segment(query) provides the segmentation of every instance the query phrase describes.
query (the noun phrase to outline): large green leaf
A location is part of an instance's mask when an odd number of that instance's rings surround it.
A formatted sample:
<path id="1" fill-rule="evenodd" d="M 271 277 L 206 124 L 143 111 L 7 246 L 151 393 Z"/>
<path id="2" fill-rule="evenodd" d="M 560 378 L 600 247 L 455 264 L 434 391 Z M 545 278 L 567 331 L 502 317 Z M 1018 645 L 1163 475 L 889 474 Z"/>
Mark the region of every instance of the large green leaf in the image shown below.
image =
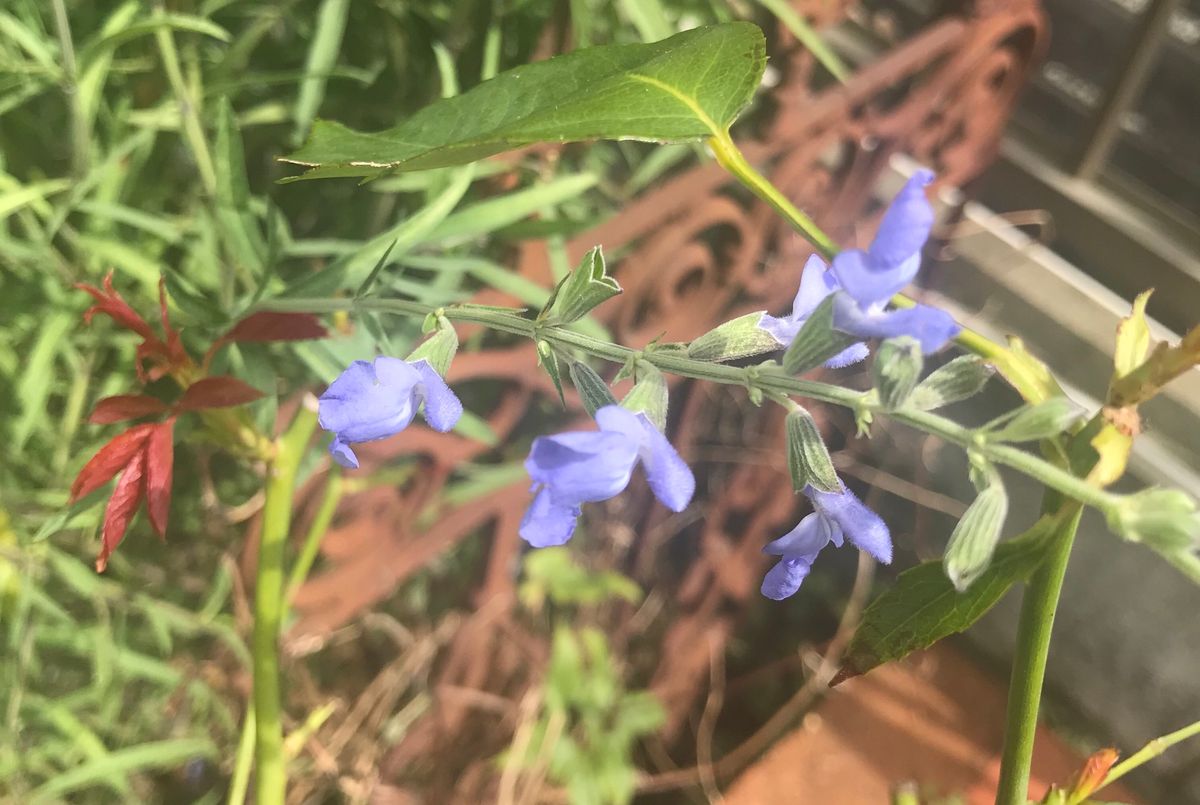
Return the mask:
<path id="1" fill-rule="evenodd" d="M 873 601 L 866 610 L 833 684 L 867 672 L 884 663 L 900 659 L 945 637 L 965 630 L 997 603 L 1013 584 L 1028 577 L 1045 556 L 1047 543 L 1072 517 L 1060 513 L 1041 517 L 1025 534 L 999 545 L 988 567 L 965 592 L 959 594 L 947 576 L 941 561 L 926 562 L 900 574 L 893 586 Z"/>
<path id="2" fill-rule="evenodd" d="M 395 128 L 379 133 L 357 132 L 334 122 L 318 121 L 304 147 L 284 160 L 313 168 L 295 179 L 379 175 L 386 172 L 420 170 L 466 163 L 535 142 L 565 142 L 598 139 L 632 139 L 662 142 L 695 140 L 725 131 L 754 94 L 765 65 L 765 42 L 762 32 L 751 23 L 736 22 L 693 29 L 655 43 L 595 47 L 509 70 L 463 94 L 431 104 Z"/>

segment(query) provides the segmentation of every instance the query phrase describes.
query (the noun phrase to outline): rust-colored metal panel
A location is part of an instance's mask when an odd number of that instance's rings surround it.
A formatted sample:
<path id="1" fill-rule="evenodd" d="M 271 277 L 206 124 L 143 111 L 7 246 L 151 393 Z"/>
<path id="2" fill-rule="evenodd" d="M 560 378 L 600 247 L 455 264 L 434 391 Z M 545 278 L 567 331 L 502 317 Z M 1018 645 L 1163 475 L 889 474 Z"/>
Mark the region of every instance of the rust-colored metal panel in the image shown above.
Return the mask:
<path id="1" fill-rule="evenodd" d="M 523 628 L 515 610 L 515 585 L 521 547 L 516 531 L 529 497 L 525 478 L 457 508 L 439 502 L 453 468 L 485 457 L 489 449 L 479 443 L 414 427 L 396 438 L 360 447 L 361 462 L 369 469 L 407 457 L 420 465 L 405 484 L 359 492 L 346 499 L 323 546 L 324 570 L 305 585 L 294 604 L 300 617 L 289 639 L 291 645 L 313 647 L 361 613 L 389 597 L 399 584 L 467 539 L 484 541 L 488 559 L 464 607 L 475 610 L 448 641 L 430 683 L 435 702 L 412 726 L 387 763 L 398 774 L 422 773 L 441 800 L 483 801 L 496 780 L 490 758 L 510 740 L 514 723 L 463 690 L 512 704 L 513 711 L 536 680 L 546 647 Z M 1034 0 L 992 1 L 943 18 L 857 73 L 848 84 L 812 92 L 813 58 L 782 32 L 769 50 L 782 78 L 769 95 L 772 118 L 757 122 L 762 138 L 742 143 L 747 156 L 833 236 L 846 244 L 866 242 L 878 214 L 871 190 L 892 153 L 905 152 L 938 171 L 940 181 L 967 186 L 992 160 L 1015 97 L 1043 46 L 1044 20 Z M 781 450 L 783 417 L 770 406 L 748 411 L 727 391 L 676 381 L 672 393 L 671 439 L 698 470 L 699 491 L 690 511 L 677 516 L 651 505 L 645 486 L 635 482 L 625 496 L 590 511 L 590 535 L 606 539 L 606 560 L 669 598 L 650 629 L 660 649 L 648 683 L 668 709 L 667 741 L 681 734 L 707 686 L 711 651 L 722 651 L 765 568 L 760 550 L 798 515 Z M 602 224 L 573 238 L 567 247 L 573 260 L 597 243 L 616 256 L 615 272 L 626 291 L 599 311 L 617 339 L 634 347 L 660 336 L 670 341 L 691 339 L 734 315 L 764 308 L 779 311 L 789 306 L 808 247 L 765 206 L 744 193 L 710 162 L 692 168 L 649 190 Z M 552 412 L 556 396 L 528 343 L 460 354 L 450 372 L 451 383 L 489 379 L 499 389 L 486 418 L 503 445 L 533 407 Z M 604 625 L 615 640 L 645 640 L 634 607 L 615 608 Z M 528 244 L 520 252 L 516 270 L 531 280 L 550 283 L 547 255 L 539 244 Z M 823 26 L 845 13 L 845 3 L 798 2 L 800 11 Z M 588 419 L 570 390 L 562 428 L 587 427 Z M 710 455 L 714 445 L 736 446 L 754 459 L 734 462 Z M 481 303 L 514 304 L 501 293 L 480 293 Z M 315 497 L 316 478 L 299 498 Z"/>

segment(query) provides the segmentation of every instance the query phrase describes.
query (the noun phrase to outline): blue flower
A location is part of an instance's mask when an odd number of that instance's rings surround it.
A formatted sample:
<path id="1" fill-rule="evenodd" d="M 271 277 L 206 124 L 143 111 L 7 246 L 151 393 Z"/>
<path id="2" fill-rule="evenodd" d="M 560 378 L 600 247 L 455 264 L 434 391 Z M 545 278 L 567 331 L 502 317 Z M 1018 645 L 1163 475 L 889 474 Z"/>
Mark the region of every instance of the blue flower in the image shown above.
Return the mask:
<path id="1" fill-rule="evenodd" d="M 935 177 L 930 170 L 917 170 L 893 200 L 883 217 L 874 240 L 868 248 L 842 251 L 833 259 L 831 270 L 841 291 L 835 295 L 833 320 L 835 329 L 864 338 L 889 338 L 906 335 L 916 338 L 925 354 L 936 351 L 961 330 L 950 315 L 939 309 L 924 305 L 893 311 L 885 310 L 888 300 L 913 280 L 920 266 L 922 249 L 934 224 L 934 211 L 923 190 Z"/>
<path id="2" fill-rule="evenodd" d="M 828 268 L 817 255 L 810 256 L 804 268 L 791 315 L 781 318 L 763 314 L 758 327 L 769 333 L 783 346 L 790 345 L 804 323 L 827 296 L 833 294 L 833 325 L 838 330 L 857 337 L 883 339 L 907 335 L 916 338 L 925 354 L 933 353 L 962 330 L 947 312 L 925 305 L 890 311 L 886 310 L 887 301 L 914 279 L 920 266 L 922 249 L 932 229 L 934 212 L 924 193 L 924 187 L 935 178 L 929 170 L 917 170 L 899 192 L 885 213 L 873 242 L 866 250 L 853 249 L 839 253 Z M 868 355 L 868 347 L 862 342 L 852 345 L 825 363 L 830 368 L 844 367 L 862 360 Z"/>
<path id="3" fill-rule="evenodd" d="M 758 325 L 783 346 L 788 346 L 795 338 L 804 323 L 826 297 L 840 288 L 838 281 L 819 256 L 814 254 L 810 256 L 803 269 L 799 286 L 790 315 L 779 318 L 764 313 Z M 869 354 L 865 343 L 855 343 L 828 360 L 825 365 L 830 368 L 839 368 L 859 362 Z"/>
<path id="4" fill-rule="evenodd" d="M 789 533 L 765 546 L 764 553 L 780 557 L 780 561 L 766 574 L 761 589 L 762 595 L 775 600 L 782 600 L 794 594 L 808 574 L 819 553 L 830 542 L 840 548 L 845 538 L 884 564 L 891 563 L 892 545 L 889 530 L 881 518 L 864 504 L 846 486 L 839 492 L 824 492 L 809 486 L 804 491 L 813 504 L 814 511 L 801 520 Z"/>
<path id="5" fill-rule="evenodd" d="M 396 358 L 380 356 L 372 362 L 354 361 L 329 387 L 319 399 L 318 422 L 322 428 L 335 434 L 329 450 L 334 459 L 344 467 L 356 468 L 360 465 L 349 444 L 384 439 L 403 431 L 411 422 L 418 409 L 424 404 L 423 417 L 434 430 L 445 432 L 454 427 L 463 412 L 462 404 L 438 373 L 424 359 L 410 363 Z"/>
<path id="6" fill-rule="evenodd" d="M 689 503 L 696 487 L 692 472 L 667 440 L 642 413 L 635 414 L 617 405 L 608 405 L 596 410 L 595 417 L 599 431 L 572 432 L 536 438 L 525 464 L 532 479 L 536 495 L 524 517 L 519 530 L 520 536 L 535 547 L 562 545 L 572 536 L 583 503 L 601 501 L 615 496 L 625 489 L 638 462 L 644 466 L 650 487 L 657 499 L 673 511 L 682 511 Z"/>

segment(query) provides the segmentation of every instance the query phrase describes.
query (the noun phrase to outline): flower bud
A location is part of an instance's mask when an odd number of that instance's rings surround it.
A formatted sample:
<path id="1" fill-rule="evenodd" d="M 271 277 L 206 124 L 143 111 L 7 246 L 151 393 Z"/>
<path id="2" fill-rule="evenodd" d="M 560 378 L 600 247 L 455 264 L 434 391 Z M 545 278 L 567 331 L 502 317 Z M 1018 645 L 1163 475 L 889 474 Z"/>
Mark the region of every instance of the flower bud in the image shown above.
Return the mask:
<path id="1" fill-rule="evenodd" d="M 989 441 L 1012 442 L 1036 441 L 1056 436 L 1072 427 L 1083 415 L 1083 410 L 1071 400 L 1063 396 L 1056 396 L 1035 405 L 1022 407 L 1013 413 L 1004 415 L 985 426 L 984 431 Z"/>
<path id="2" fill-rule="evenodd" d="M 779 349 L 781 345 L 772 335 L 760 326 L 764 311 L 756 311 L 725 322 L 694 340 L 688 345 L 687 352 L 689 358 L 703 361 L 720 362 L 755 356 Z"/>
<path id="3" fill-rule="evenodd" d="M 995 370 L 975 356 L 969 355 L 959 357 L 938 368 L 917 385 L 908 402 L 909 407 L 921 410 L 933 410 L 971 397 L 980 392 Z"/>
<path id="4" fill-rule="evenodd" d="M 433 331 L 433 335 L 417 346 L 406 360 L 412 364 L 424 358 L 438 374 L 444 376 L 447 372 L 459 346 L 459 341 L 454 327 L 444 315 L 431 314 L 426 320 L 424 328 L 425 332 Z"/>
<path id="5" fill-rule="evenodd" d="M 880 400 L 887 410 L 895 410 L 904 406 L 920 378 L 923 365 L 923 359 L 920 344 L 916 339 L 906 336 L 884 340 L 877 351 L 873 369 L 875 387 L 878 391 Z"/>
<path id="6" fill-rule="evenodd" d="M 963 592 L 985 571 L 990 563 L 1000 537 L 1008 507 L 1008 496 L 1002 483 L 996 478 L 980 492 L 954 529 L 943 560 L 947 576 L 958 591 Z"/>
<path id="7" fill-rule="evenodd" d="M 810 485 L 819 490 L 827 492 L 837 492 L 842 489 L 828 452 L 813 418 L 806 409 L 797 405 L 788 414 L 786 420 L 787 446 L 787 458 L 794 489 L 798 494 Z"/>
<path id="8" fill-rule="evenodd" d="M 1187 550 L 1200 542 L 1200 515 L 1197 511 L 1195 501 L 1181 490 L 1152 488 L 1135 494 L 1122 497 L 1106 514 L 1108 525 L 1117 534 L 1131 541 L 1142 542 L 1160 552 L 1171 553 Z"/>
<path id="9" fill-rule="evenodd" d="M 637 360 L 634 367 L 638 378 L 635 385 L 621 402 L 622 407 L 634 413 L 644 413 L 651 423 L 660 431 L 665 430 L 668 404 L 668 390 L 665 378 L 656 367 L 642 360 Z"/>

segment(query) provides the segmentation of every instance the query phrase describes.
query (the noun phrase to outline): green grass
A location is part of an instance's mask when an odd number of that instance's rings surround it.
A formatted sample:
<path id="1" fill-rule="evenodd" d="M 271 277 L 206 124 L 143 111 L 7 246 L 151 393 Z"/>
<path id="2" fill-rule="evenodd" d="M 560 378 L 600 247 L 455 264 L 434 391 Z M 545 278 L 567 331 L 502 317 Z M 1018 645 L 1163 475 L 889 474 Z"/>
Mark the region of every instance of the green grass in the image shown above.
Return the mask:
<path id="1" fill-rule="evenodd" d="M 391 247 L 374 289 L 440 304 L 464 298 L 483 285 L 501 287 L 535 306 L 548 291 L 506 272 L 517 240 L 547 237 L 555 264 L 563 270 L 563 237 L 594 223 L 696 152 L 619 143 L 569 149 L 555 168 L 521 157 L 385 179 L 363 188 L 350 181 L 276 185 L 291 170 L 275 160 L 296 146 L 318 115 L 366 130 L 389 127 L 422 105 L 533 57 L 548 24 L 565 24 L 577 44 L 659 38 L 688 18 L 696 23 L 726 19 L 732 14 L 717 0 L 667 0 L 639 3 L 520 1 L 197 0 L 177 3 L 11 0 L 0 8 L 0 436 L 0 632 L 0 798 L 86 801 L 215 800 L 233 769 L 248 666 L 246 628 L 231 616 L 241 529 L 225 523 L 221 511 L 248 499 L 260 485 L 253 472 L 207 446 L 196 423 L 180 420 L 172 524 L 165 546 L 137 519 L 105 577 L 91 571 L 106 492 L 68 508 L 69 482 L 85 461 L 120 427 L 87 424 L 88 411 L 99 397 L 140 390 L 133 368 L 135 340 L 101 317 L 85 328 L 80 318 L 90 301 L 73 283 L 98 283 L 108 270 L 132 306 L 154 322 L 160 276 L 171 294 L 171 314 L 194 355 L 263 293 L 353 291 Z M 405 352 L 418 331 L 368 321 L 348 335 L 290 346 L 228 348 L 217 367 L 272 393 L 251 409 L 259 428 L 270 430 L 280 395 L 329 380 L 349 361 L 382 347 Z M 469 478 L 454 486 L 457 501 L 491 487 Z M 500 193 L 492 177 L 501 172 L 516 176 L 515 187 Z M 169 397 L 169 380 L 147 389 Z"/>

